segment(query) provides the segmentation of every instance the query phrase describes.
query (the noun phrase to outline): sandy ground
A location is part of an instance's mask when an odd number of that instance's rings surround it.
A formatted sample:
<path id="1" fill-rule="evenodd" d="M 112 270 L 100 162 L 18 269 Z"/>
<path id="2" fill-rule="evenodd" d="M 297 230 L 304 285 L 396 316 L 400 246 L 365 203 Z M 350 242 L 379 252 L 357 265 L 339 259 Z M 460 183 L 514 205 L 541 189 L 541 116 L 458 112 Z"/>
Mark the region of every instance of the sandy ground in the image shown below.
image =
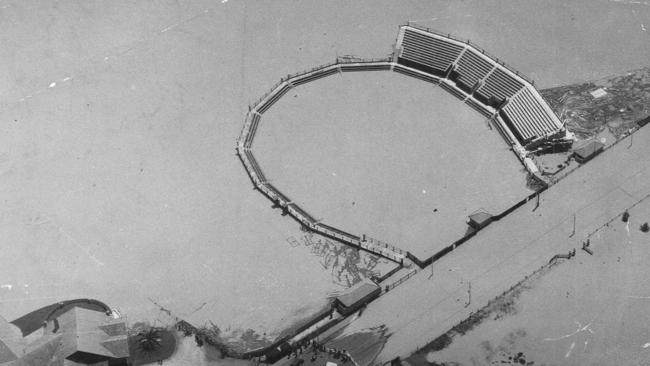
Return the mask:
<path id="1" fill-rule="evenodd" d="M 268 179 L 283 192 L 317 218 L 328 224 L 358 235 L 365 234 L 409 251 L 423 260 L 466 235 L 468 215 L 480 209 L 497 215 L 533 192 L 526 187 L 526 176 L 523 166 L 496 130 L 489 127 L 485 118 L 439 87 L 410 77 L 387 71 L 337 74 L 293 89 L 263 115 L 253 147 L 258 161 Z"/>
<path id="2" fill-rule="evenodd" d="M 576 258 L 555 267 L 520 295 L 511 314 L 496 320 L 487 321 L 462 337 L 455 337 L 452 344 L 445 350 L 428 355 L 430 359 L 451 364 L 455 362 L 465 365 L 487 365 L 505 361 L 521 352 L 527 363 L 541 364 L 586 365 L 598 364 L 607 365 L 644 365 L 650 357 L 650 334 L 647 325 L 650 321 L 650 312 L 648 306 L 650 299 L 650 284 L 647 280 L 650 274 L 647 264 L 650 259 L 649 234 L 640 232 L 639 225 L 650 220 L 650 201 L 646 201 L 630 210 L 630 220 L 627 224 L 618 219 L 592 236 L 590 247 L 594 252 L 593 257 L 582 250 L 578 252 Z"/>
<path id="3" fill-rule="evenodd" d="M 270 210 L 268 201 L 253 190 L 233 150 L 249 100 L 255 100 L 282 76 L 334 59 L 335 55 L 354 54 L 366 57 L 382 57 L 391 52 L 399 23 L 411 20 L 471 39 L 537 80 L 539 86 L 549 87 L 598 78 L 617 72 L 645 66 L 650 55 L 645 27 L 650 8 L 630 1 L 582 0 L 569 3 L 549 0 L 532 2 L 495 1 L 338 1 L 208 1 L 89 2 L 0 1 L 2 51 L 0 55 L 0 175 L 0 233 L 4 251 L 0 259 L 0 314 L 9 319 L 61 299 L 95 297 L 120 309 L 131 321 L 155 319 L 157 309 L 148 301 L 149 297 L 187 317 L 197 309 L 210 309 L 193 320 L 271 331 L 308 306 L 318 307 L 327 292 L 338 287 L 307 246 L 291 249 L 285 238 L 300 235 L 296 224 Z"/>

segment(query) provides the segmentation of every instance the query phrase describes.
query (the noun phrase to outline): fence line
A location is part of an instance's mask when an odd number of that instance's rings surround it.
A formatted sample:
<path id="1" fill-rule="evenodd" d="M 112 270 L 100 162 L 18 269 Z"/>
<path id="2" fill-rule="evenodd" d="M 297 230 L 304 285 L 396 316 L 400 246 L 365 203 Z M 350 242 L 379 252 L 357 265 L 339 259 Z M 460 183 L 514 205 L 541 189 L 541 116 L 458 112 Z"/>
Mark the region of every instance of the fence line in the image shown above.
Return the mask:
<path id="1" fill-rule="evenodd" d="M 402 264 L 404 259 L 408 258 L 415 262 L 420 268 L 430 264 L 454 249 L 475 234 L 469 235 L 453 243 L 425 261 L 421 261 L 408 252 L 389 244 L 372 238 L 367 243 L 365 233 L 364 240 L 347 233 L 336 230 L 329 230 L 327 226 L 319 224 L 306 215 L 302 215 L 302 210 L 299 206 L 295 205 L 298 210 L 290 210 L 289 214 L 307 228 L 350 245 L 355 246 Z M 292 74 L 289 74 L 278 82 L 267 92 L 250 106 L 238 145 L 238 149 L 249 150 L 252 140 L 246 144 L 252 126 L 255 112 L 259 115 L 257 108 L 263 103 L 270 103 L 271 98 L 278 94 L 278 90 L 286 90 L 287 86 L 292 87 L 292 80 L 321 71 L 320 77 L 335 73 L 337 68 L 341 73 L 341 65 L 358 65 L 361 70 L 365 64 L 394 65 L 392 57 L 373 59 L 363 59 L 352 57 L 337 57 L 333 62 L 321 64 L 310 69 Z M 278 196 L 284 197 L 263 182 L 264 177 L 260 177 L 254 169 L 254 165 L 245 154 L 239 154 L 245 166 L 249 173 L 260 190 L 266 194 L 274 203 Z M 499 64 L 532 84 L 532 82 L 518 72 L 512 70 L 504 63 L 499 60 L 468 40 L 464 41 L 447 34 L 417 25 L 407 23 L 406 25 L 429 32 L 466 44 L 478 49 Z M 288 202 L 281 202 L 277 202 L 284 208 Z M 522 204 L 520 203 L 511 208 L 508 213 Z M 309 82 L 308 78 L 303 78 L 304 82 Z"/>
<path id="2" fill-rule="evenodd" d="M 410 272 L 403 276 L 395 282 L 385 287 L 385 291 L 387 292 L 393 289 L 407 280 L 415 275 L 418 271 L 418 269 L 414 269 L 414 270 Z"/>
<path id="3" fill-rule="evenodd" d="M 321 70 L 340 65 L 356 64 L 379 63 L 385 62 L 390 63 L 392 58 L 382 58 L 360 59 L 345 57 L 337 57 L 335 61 L 318 65 L 309 69 L 291 74 L 287 74 L 287 76 L 283 77 L 259 98 L 249 105 L 249 110 L 253 110 L 264 100 L 269 96 L 282 84 L 286 82 L 289 82 L 293 79 Z"/>

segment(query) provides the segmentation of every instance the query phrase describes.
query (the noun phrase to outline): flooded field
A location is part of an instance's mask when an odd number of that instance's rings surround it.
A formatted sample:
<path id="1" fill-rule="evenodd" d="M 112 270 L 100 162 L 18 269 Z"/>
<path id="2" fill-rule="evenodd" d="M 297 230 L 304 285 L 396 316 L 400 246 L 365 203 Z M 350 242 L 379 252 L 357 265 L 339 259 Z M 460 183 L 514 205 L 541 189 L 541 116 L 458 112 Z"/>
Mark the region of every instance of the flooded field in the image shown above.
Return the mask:
<path id="1" fill-rule="evenodd" d="M 526 173 L 522 165 L 495 128 L 491 127 L 484 117 L 441 88 L 419 80 L 387 71 L 336 74 L 293 89 L 263 115 L 253 147 L 258 161 L 272 183 L 315 217 L 328 224 L 358 235 L 365 234 L 409 251 L 424 260 L 464 236 L 468 228 L 466 222 L 469 215 L 480 209 L 497 215 L 532 193 L 526 186 Z"/>
<path id="2" fill-rule="evenodd" d="M 514 2 L 505 0 L 448 2 L 340 1 L 157 1 L 143 2 L 1 1 L 0 104 L 0 194 L 2 201 L 0 228 L 4 253 L 0 258 L 0 314 L 9 320 L 46 304 L 69 298 L 95 297 L 119 309 L 131 321 L 157 318 L 158 309 L 150 299 L 199 324 L 211 320 L 223 328 L 253 328 L 260 333 L 276 331 L 323 305 L 327 296 L 347 283 L 307 245 L 292 246 L 286 238 L 302 236 L 296 223 L 271 210 L 269 202 L 253 189 L 233 150 L 248 104 L 283 76 L 349 54 L 365 57 L 383 57 L 391 52 L 399 23 L 412 20 L 474 41 L 535 79 L 540 87 L 550 87 L 597 78 L 646 65 L 650 55 L 645 27 L 650 8 L 641 3 L 603 0 Z M 369 258 L 359 261 L 374 266 Z"/>
<path id="3" fill-rule="evenodd" d="M 411 357 L 412 364 L 427 365 L 426 360 L 448 365 L 480 365 L 501 364 L 550 365 L 555 364 L 578 365 L 601 364 L 643 364 L 650 356 L 650 333 L 647 327 L 650 317 L 648 306 L 650 299 L 650 286 L 646 280 L 650 274 L 647 263 L 650 259 L 649 234 L 641 231 L 640 226 L 650 220 L 650 201 L 646 201 L 629 211 L 630 219 L 626 224 L 619 218 L 593 235 L 590 240 L 591 255 L 581 250 L 573 260 L 559 263 L 541 277 L 525 282 L 523 291 L 509 302 L 509 307 L 500 312 L 495 312 L 481 324 L 463 335 L 454 337 L 446 348 L 438 352 L 422 352 L 420 357 Z"/>

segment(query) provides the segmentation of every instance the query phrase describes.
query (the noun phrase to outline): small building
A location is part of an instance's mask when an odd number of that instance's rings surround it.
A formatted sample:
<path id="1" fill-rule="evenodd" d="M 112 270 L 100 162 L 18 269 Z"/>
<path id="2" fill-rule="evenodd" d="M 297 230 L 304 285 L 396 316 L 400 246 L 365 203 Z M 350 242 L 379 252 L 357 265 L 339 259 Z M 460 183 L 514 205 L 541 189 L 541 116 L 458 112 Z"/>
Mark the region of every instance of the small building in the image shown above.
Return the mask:
<path id="1" fill-rule="evenodd" d="M 604 144 L 594 140 L 573 151 L 573 156 L 579 163 L 583 164 L 592 159 L 597 155 L 604 150 Z"/>
<path id="2" fill-rule="evenodd" d="M 490 224 L 493 219 L 492 215 L 486 212 L 481 210 L 469 215 L 468 224 L 472 229 L 477 230 L 481 229 Z"/>
<path id="3" fill-rule="evenodd" d="M 333 305 L 339 313 L 345 316 L 353 313 L 380 295 L 381 289 L 378 285 L 368 280 L 363 280 L 346 290 L 340 295 L 335 298 Z"/>

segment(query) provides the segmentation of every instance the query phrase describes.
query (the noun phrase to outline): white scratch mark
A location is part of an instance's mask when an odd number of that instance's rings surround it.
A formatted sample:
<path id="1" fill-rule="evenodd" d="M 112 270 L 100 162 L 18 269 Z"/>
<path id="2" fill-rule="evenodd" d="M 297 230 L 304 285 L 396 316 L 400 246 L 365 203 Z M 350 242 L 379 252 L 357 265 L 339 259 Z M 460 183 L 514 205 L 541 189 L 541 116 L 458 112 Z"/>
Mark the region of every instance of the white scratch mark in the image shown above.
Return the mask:
<path id="1" fill-rule="evenodd" d="M 545 338 L 544 341 L 554 341 L 568 338 L 579 333 L 584 331 L 588 331 L 592 334 L 594 334 L 593 330 L 589 329 L 591 325 L 595 319 L 594 317 L 594 319 L 584 326 L 582 326 L 580 322 L 576 321 L 573 322 L 578 326 L 577 330 L 572 333 L 559 337 L 555 338 Z"/>
<path id="2" fill-rule="evenodd" d="M 586 349 L 589 341 L 588 338 L 586 341 L 585 339 L 584 345 L 583 352 L 587 350 Z"/>
<path id="3" fill-rule="evenodd" d="M 65 77 L 65 78 L 61 80 L 64 82 L 71 80 L 71 77 Z"/>
<path id="4" fill-rule="evenodd" d="M 12 290 L 13 285 L 11 284 L 4 284 L 6 285 L 1 285 L 0 288 L 5 288 L 9 290 Z"/>
<path id="5" fill-rule="evenodd" d="M 422 191 L 423 194 L 426 194 L 426 190 L 424 188 Z"/>
<path id="6" fill-rule="evenodd" d="M 646 343 L 641 347 L 645 349 L 646 348 L 650 347 L 650 342 Z"/>
<path id="7" fill-rule="evenodd" d="M 332 176 L 336 176 L 338 175 L 334 172 L 332 172 Z"/>
<path id="8" fill-rule="evenodd" d="M 621 3 L 619 4 L 628 5 L 637 5 L 650 6 L 650 2 L 646 1 L 632 0 L 610 0 L 610 2 Z"/>
<path id="9" fill-rule="evenodd" d="M 209 9 L 205 9 L 204 11 L 179 22 L 171 25 L 161 30 L 160 33 L 164 33 L 172 29 L 191 21 L 195 19 L 204 14 L 207 14 L 209 11 Z"/>
<path id="10" fill-rule="evenodd" d="M 224 4 L 228 2 L 228 0 L 222 0 L 221 3 Z"/>
<path id="11" fill-rule="evenodd" d="M 83 246 L 69 234 L 64 230 L 62 226 L 60 226 L 54 225 L 58 228 L 59 233 L 69 240 L 70 242 L 76 246 L 81 250 L 92 260 L 98 265 L 100 266 L 104 266 L 103 262 L 99 260 L 91 253 L 89 248 Z M 48 221 L 52 221 L 50 217 L 46 217 L 44 218 Z"/>
<path id="12" fill-rule="evenodd" d="M 629 221 L 629 219 L 626 223 L 626 229 L 628 237 L 630 237 Z"/>
<path id="13" fill-rule="evenodd" d="M 642 31 L 646 32 L 647 30 L 644 24 L 641 24 L 641 27 Z"/>
<path id="14" fill-rule="evenodd" d="M 49 88 L 52 88 L 56 86 L 56 82 L 53 82 L 49 84 Z"/>
<path id="15" fill-rule="evenodd" d="M 571 344 L 569 349 L 565 356 L 565 358 L 566 358 L 570 357 L 571 353 L 575 346 L 575 342 L 571 342 L 573 343 Z"/>
<path id="16" fill-rule="evenodd" d="M 631 296 L 626 296 L 626 298 L 643 299 L 650 299 L 650 296 L 639 296 L 629 295 Z"/>
<path id="17" fill-rule="evenodd" d="M 174 24 L 174 25 L 169 26 L 161 30 L 160 33 L 164 33 L 172 29 L 177 26 L 178 26 L 178 24 Z"/>

